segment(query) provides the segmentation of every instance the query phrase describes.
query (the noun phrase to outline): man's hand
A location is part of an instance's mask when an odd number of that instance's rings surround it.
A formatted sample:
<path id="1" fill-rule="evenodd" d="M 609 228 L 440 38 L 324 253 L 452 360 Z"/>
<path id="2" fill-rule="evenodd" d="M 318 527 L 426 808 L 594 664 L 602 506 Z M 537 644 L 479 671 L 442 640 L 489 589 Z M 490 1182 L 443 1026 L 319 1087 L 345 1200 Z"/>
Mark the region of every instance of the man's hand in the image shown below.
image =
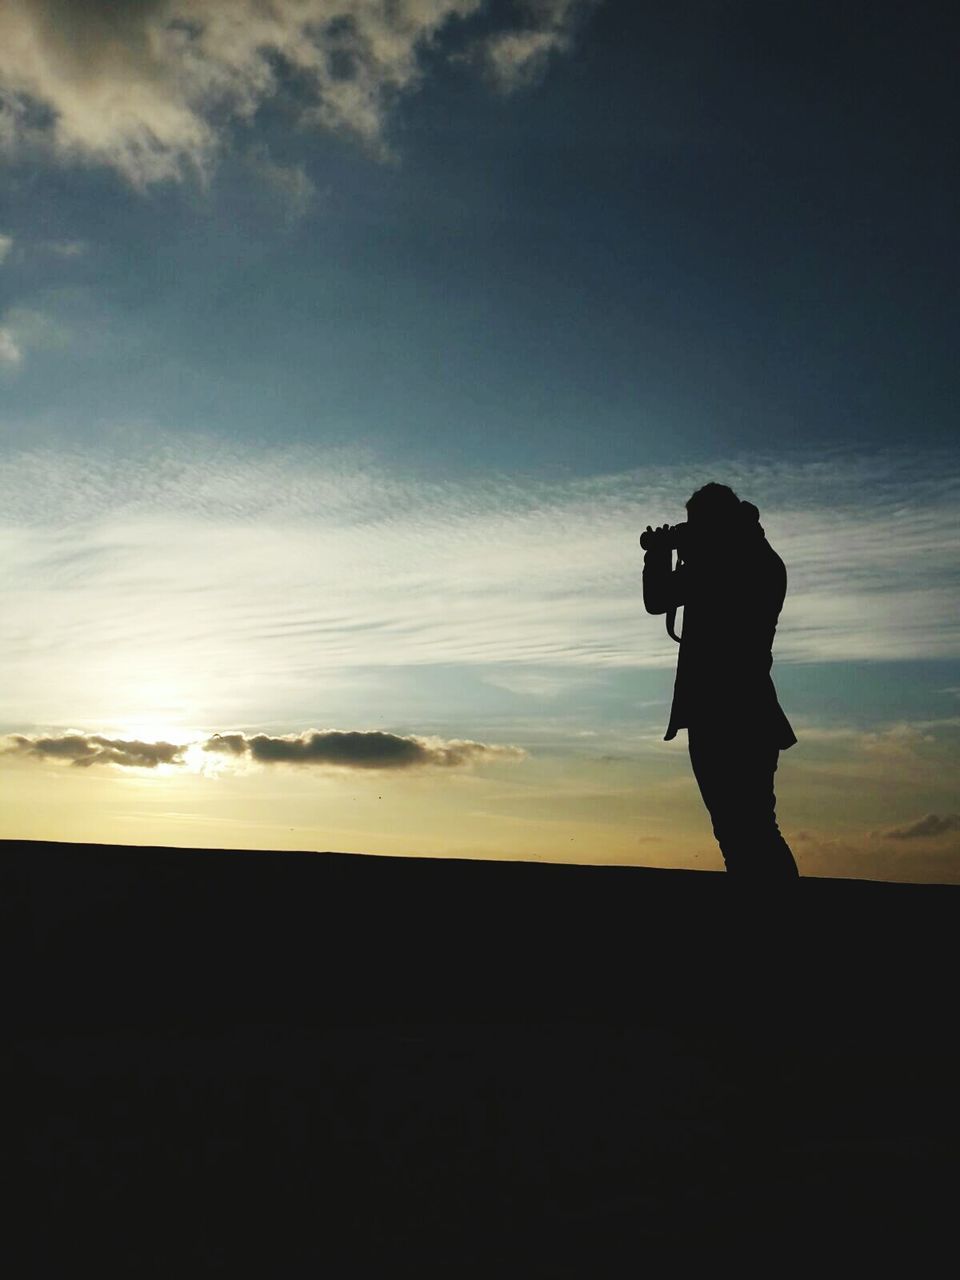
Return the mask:
<path id="1" fill-rule="evenodd" d="M 667 523 L 654 530 L 650 525 L 646 526 L 646 530 L 640 535 L 640 545 L 646 551 L 661 549 L 666 549 L 665 540 L 663 536 L 670 530 L 671 526 Z"/>

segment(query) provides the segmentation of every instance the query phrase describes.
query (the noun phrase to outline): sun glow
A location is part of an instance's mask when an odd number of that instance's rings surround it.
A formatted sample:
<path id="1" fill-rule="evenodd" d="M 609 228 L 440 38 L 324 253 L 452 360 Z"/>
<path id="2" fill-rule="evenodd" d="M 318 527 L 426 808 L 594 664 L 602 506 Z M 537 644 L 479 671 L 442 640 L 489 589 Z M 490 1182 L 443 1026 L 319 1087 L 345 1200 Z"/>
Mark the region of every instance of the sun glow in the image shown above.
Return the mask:
<path id="1" fill-rule="evenodd" d="M 235 772 L 228 758 L 219 753 L 205 751 L 200 741 L 194 741 L 189 744 L 183 754 L 183 768 L 188 772 L 214 778 L 226 772 Z"/>

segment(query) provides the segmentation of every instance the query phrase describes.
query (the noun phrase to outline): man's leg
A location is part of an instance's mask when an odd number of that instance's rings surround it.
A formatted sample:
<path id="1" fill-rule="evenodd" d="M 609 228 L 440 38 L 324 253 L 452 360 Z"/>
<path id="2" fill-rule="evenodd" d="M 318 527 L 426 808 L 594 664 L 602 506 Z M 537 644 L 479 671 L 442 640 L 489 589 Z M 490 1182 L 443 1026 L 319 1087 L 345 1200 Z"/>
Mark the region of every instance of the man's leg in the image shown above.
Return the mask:
<path id="1" fill-rule="evenodd" d="M 775 812 L 774 776 L 778 765 L 779 750 L 745 738 L 735 739 L 728 733 L 690 728 L 688 734 L 691 763 L 728 871 L 752 879 L 793 879 L 799 874 L 791 851 L 778 828 Z"/>

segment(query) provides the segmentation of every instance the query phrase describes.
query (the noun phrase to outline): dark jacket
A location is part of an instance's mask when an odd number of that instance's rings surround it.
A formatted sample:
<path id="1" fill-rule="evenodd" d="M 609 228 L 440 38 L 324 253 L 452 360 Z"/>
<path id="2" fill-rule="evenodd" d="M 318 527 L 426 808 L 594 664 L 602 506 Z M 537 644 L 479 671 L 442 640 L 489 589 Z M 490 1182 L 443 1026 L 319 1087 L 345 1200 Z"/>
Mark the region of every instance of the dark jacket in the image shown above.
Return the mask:
<path id="1" fill-rule="evenodd" d="M 765 539 L 762 527 L 755 523 L 748 531 L 735 533 L 697 551 L 688 546 L 689 559 L 672 569 L 672 552 L 664 547 L 645 552 L 643 575 L 643 601 L 648 613 L 662 614 L 675 607 L 683 606 L 683 623 L 670 719 L 664 741 L 675 738 L 678 728 L 696 726 L 761 738 L 786 750 L 798 740 L 779 703 L 771 674 L 775 630 L 786 592 L 786 571 L 782 560 Z"/>

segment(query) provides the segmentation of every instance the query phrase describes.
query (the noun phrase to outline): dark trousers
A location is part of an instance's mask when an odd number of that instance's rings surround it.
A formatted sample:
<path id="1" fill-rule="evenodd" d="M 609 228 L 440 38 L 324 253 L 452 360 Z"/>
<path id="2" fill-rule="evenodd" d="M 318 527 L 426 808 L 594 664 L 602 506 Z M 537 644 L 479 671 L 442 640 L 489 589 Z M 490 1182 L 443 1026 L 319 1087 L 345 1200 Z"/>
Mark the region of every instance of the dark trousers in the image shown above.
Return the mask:
<path id="1" fill-rule="evenodd" d="M 799 873 L 791 851 L 776 823 L 774 777 L 778 765 L 779 747 L 708 728 L 688 727 L 688 745 L 692 767 L 728 872 L 753 880 L 780 880 L 797 877 Z"/>

